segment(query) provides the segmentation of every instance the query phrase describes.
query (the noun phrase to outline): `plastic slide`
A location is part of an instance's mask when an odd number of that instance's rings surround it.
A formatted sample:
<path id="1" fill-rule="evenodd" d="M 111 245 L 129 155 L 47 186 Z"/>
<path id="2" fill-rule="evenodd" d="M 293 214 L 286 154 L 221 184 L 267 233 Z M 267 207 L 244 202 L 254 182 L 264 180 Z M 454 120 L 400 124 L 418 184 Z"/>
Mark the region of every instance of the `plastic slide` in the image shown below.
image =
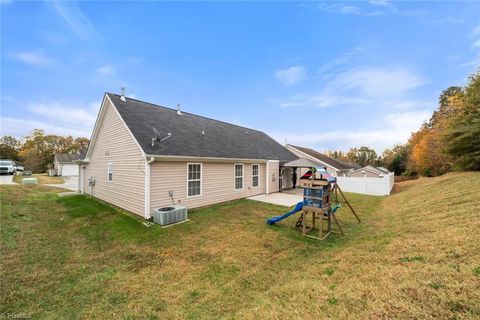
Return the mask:
<path id="1" fill-rule="evenodd" d="M 332 212 L 335 213 L 336 213 L 337 209 L 341 208 L 342 207 L 341 204 L 338 204 L 332 207 Z"/>
<path id="2" fill-rule="evenodd" d="M 273 217 L 267 220 L 267 224 L 271 225 L 284 219 L 302 210 L 303 208 L 303 202 L 299 202 L 294 208 L 294 209 L 282 215 Z"/>

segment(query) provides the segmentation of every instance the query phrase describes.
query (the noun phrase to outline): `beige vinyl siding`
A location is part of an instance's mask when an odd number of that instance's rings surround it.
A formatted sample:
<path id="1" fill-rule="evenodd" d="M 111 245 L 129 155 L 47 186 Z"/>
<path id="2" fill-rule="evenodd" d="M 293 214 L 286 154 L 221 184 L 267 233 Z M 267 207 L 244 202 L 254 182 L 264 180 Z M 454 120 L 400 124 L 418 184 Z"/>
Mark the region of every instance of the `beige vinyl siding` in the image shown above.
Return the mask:
<path id="1" fill-rule="evenodd" d="M 279 190 L 279 162 L 277 161 L 269 161 L 268 164 L 268 171 L 269 169 L 268 178 L 269 179 L 268 186 L 268 193 L 272 193 L 280 191 Z"/>
<path id="2" fill-rule="evenodd" d="M 152 212 L 156 208 L 173 204 L 169 194 L 170 189 L 174 192 L 174 196 L 175 203 L 185 205 L 189 208 L 199 207 L 221 202 L 242 198 L 265 193 L 265 163 L 254 162 L 259 165 L 259 187 L 252 187 L 252 166 L 253 162 L 244 162 L 244 173 L 243 190 L 234 190 L 234 164 L 238 164 L 243 162 L 209 162 L 158 161 L 151 164 L 150 195 Z M 202 179 L 202 189 L 201 196 L 187 197 L 187 163 L 201 163 L 202 171 L 201 175 Z"/>
<path id="3" fill-rule="evenodd" d="M 103 119 L 100 119 L 99 124 L 98 133 L 89 158 L 89 162 L 85 169 L 84 184 L 84 191 L 89 194 L 91 189 L 88 183 L 88 177 L 95 176 L 96 184 L 93 188 L 93 196 L 139 215 L 144 216 L 144 209 L 145 197 L 144 193 L 145 183 L 145 162 L 142 158 L 142 153 L 138 146 L 117 112 L 107 98 L 106 101 Z M 107 181 L 107 169 L 109 163 L 113 163 L 113 178 L 111 182 Z"/>

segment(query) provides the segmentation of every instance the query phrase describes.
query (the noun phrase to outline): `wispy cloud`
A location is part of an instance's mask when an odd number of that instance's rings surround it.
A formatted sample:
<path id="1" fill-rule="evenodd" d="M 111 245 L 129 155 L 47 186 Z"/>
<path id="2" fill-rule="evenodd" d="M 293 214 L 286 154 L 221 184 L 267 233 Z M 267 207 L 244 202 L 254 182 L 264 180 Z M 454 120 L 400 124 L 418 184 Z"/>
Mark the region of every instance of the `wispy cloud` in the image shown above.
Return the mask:
<path id="1" fill-rule="evenodd" d="M 299 66 L 294 66 L 289 68 L 276 71 L 275 74 L 276 79 L 282 83 L 286 85 L 290 85 L 298 83 L 306 79 L 308 77 L 304 68 Z"/>
<path id="2" fill-rule="evenodd" d="M 274 132 L 270 134 L 278 141 L 282 143 L 287 139 L 289 143 L 302 145 L 306 145 L 321 151 L 331 148 L 346 150 L 353 146 L 367 145 L 374 148 L 379 154 L 386 148 L 392 147 L 394 144 L 406 142 L 412 132 L 417 131 L 421 124 L 431 116 L 431 112 L 426 110 L 421 111 L 394 113 L 390 113 L 379 119 L 380 122 L 385 124 L 383 128 L 376 130 L 368 130 L 366 129 L 312 132 L 301 134 L 289 132 Z"/>
<path id="3" fill-rule="evenodd" d="M 49 133 L 57 134 L 89 137 L 93 128 L 100 105 L 100 102 L 94 102 L 85 104 L 79 103 L 69 103 L 58 101 L 54 102 L 34 102 L 26 104 L 28 112 L 22 118 L 8 117 L 2 117 L 1 122 L 1 135 L 11 135 L 19 137 L 26 135 L 34 129 L 42 129 Z"/>
<path id="4" fill-rule="evenodd" d="M 31 113 L 44 117 L 44 118 L 61 119 L 60 121 L 67 123 L 76 123 L 80 122 L 85 124 L 90 125 L 94 123 L 97 115 L 95 111 L 100 106 L 99 102 L 90 103 L 86 105 L 65 103 L 66 102 L 52 102 L 50 103 L 31 103 L 27 105 L 27 106 Z"/>
<path id="5" fill-rule="evenodd" d="M 369 67 L 353 68 L 339 73 L 329 80 L 328 84 L 316 94 L 303 94 L 295 95 L 280 103 L 280 107 L 325 107 L 338 106 L 348 104 L 369 104 L 393 108 L 414 106 L 415 102 L 409 101 L 407 93 L 428 83 L 423 77 L 405 68 L 393 66 L 384 66 L 382 67 Z"/>
<path id="6" fill-rule="evenodd" d="M 40 120 L 35 120 L 22 118 L 2 117 L 1 122 L 2 127 L 1 132 L 2 135 L 9 135 L 17 137 L 27 136 L 33 129 L 41 129 L 45 130 L 48 134 L 68 135 L 72 135 L 76 137 L 85 137 L 89 138 L 91 133 L 91 129 L 81 128 L 80 129 L 73 127 L 68 126 L 64 126 L 57 124 L 49 122 L 45 122 Z"/>
<path id="7" fill-rule="evenodd" d="M 383 6 L 387 6 L 391 5 L 391 2 L 387 0 L 369 0 L 369 3 L 373 5 Z"/>
<path id="8" fill-rule="evenodd" d="M 460 65 L 460 67 L 472 67 L 476 69 L 476 68 L 480 67 L 480 39 L 478 38 L 480 35 L 480 24 L 479 26 L 471 30 L 470 35 L 471 37 L 475 39 L 471 46 L 471 49 L 474 53 L 474 58 L 469 61 L 465 62 Z"/>
<path id="9" fill-rule="evenodd" d="M 358 46 L 342 55 L 340 55 L 333 60 L 322 65 L 318 70 L 318 74 L 323 78 L 327 78 L 331 77 L 333 73 L 338 73 L 339 70 L 343 69 L 347 66 L 358 56 L 366 50 L 362 46 Z"/>
<path id="10" fill-rule="evenodd" d="M 447 16 L 447 17 L 436 19 L 432 19 L 429 21 L 438 24 L 462 24 L 464 23 L 464 19 L 462 18 L 451 16 Z"/>
<path id="11" fill-rule="evenodd" d="M 37 66 L 44 66 L 49 65 L 53 63 L 53 60 L 45 55 L 39 51 L 23 51 L 19 52 L 15 52 L 11 54 L 12 58 L 25 63 Z"/>
<path id="12" fill-rule="evenodd" d="M 96 72 L 101 75 L 109 75 L 113 73 L 114 71 L 114 67 L 112 65 L 108 64 L 101 66 L 97 68 Z"/>
<path id="13" fill-rule="evenodd" d="M 350 4 L 340 3 L 323 3 L 318 5 L 317 9 L 329 13 L 333 13 L 349 15 L 368 16 L 377 16 L 385 14 L 385 12 L 380 10 L 367 10 L 363 9 L 358 6 Z"/>
<path id="14" fill-rule="evenodd" d="M 70 27 L 80 38 L 87 41 L 95 39 L 100 37 L 98 33 L 89 20 L 78 6 L 75 1 L 49 1 L 48 3 L 52 6 L 55 11 Z"/>
<path id="15" fill-rule="evenodd" d="M 336 2 L 330 2 L 322 3 L 316 6 L 304 4 L 301 7 L 312 9 L 328 13 L 336 14 L 351 15 L 370 17 L 389 15 L 387 14 L 409 17 L 419 17 L 426 16 L 427 12 L 419 10 L 410 10 L 401 8 L 392 2 L 385 0 L 371 0 L 367 3 L 358 1 L 353 3 Z M 452 17 L 449 21 L 457 21 Z"/>

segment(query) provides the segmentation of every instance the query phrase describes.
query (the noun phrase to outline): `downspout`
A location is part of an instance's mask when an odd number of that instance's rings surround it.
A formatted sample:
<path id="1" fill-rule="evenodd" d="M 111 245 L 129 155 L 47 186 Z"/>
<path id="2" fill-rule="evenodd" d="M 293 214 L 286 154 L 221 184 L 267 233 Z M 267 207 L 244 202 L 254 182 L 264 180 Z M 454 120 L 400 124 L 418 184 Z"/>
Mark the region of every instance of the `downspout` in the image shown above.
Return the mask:
<path id="1" fill-rule="evenodd" d="M 82 178 L 82 174 L 81 163 L 79 162 L 77 162 L 78 168 L 78 176 L 77 187 L 77 191 L 78 193 L 82 193 L 82 187 L 81 185 L 83 180 Z"/>
<path id="2" fill-rule="evenodd" d="M 266 190 L 265 194 L 269 195 L 269 174 L 270 176 L 269 169 L 269 162 L 267 159 L 266 166 Z"/>
<path id="3" fill-rule="evenodd" d="M 150 218 L 150 171 L 151 167 L 150 164 L 154 162 L 155 158 L 154 157 L 150 157 L 150 159 L 145 162 L 145 193 L 144 216 L 145 220 Z"/>

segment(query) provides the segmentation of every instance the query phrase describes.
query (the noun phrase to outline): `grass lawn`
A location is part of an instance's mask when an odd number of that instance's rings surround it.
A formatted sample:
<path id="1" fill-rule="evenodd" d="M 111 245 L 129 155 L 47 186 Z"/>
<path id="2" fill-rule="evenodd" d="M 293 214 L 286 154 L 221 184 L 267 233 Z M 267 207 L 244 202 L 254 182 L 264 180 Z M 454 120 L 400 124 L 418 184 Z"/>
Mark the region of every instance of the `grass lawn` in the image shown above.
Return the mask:
<path id="1" fill-rule="evenodd" d="M 285 212 L 287 208 L 245 200 L 235 201 L 189 212 L 190 222 L 164 229 L 157 226 L 146 229 L 139 220 L 99 202 L 80 196 L 58 198 L 56 189 L 44 187 L 1 186 L 1 314 L 27 314 L 35 318 L 102 318 L 199 319 L 206 318 L 289 319 L 360 318 L 364 319 L 417 318 L 480 318 L 480 173 L 455 173 L 439 177 L 403 182 L 396 193 L 388 197 L 378 197 L 349 194 L 349 198 L 364 222 L 359 225 L 344 206 L 337 213 L 347 234 L 343 237 L 335 235 L 322 242 L 302 237 L 300 232 L 292 229 L 296 215 L 274 226 L 266 226 L 266 217 Z"/>
<path id="2" fill-rule="evenodd" d="M 22 183 L 21 179 L 26 178 L 34 177 L 37 178 L 37 183 L 40 184 L 63 184 L 65 180 L 61 177 L 55 176 L 48 176 L 48 174 L 44 173 L 42 174 L 34 174 L 31 176 L 16 176 L 16 174 L 13 178 L 13 182 L 20 184 Z"/>

